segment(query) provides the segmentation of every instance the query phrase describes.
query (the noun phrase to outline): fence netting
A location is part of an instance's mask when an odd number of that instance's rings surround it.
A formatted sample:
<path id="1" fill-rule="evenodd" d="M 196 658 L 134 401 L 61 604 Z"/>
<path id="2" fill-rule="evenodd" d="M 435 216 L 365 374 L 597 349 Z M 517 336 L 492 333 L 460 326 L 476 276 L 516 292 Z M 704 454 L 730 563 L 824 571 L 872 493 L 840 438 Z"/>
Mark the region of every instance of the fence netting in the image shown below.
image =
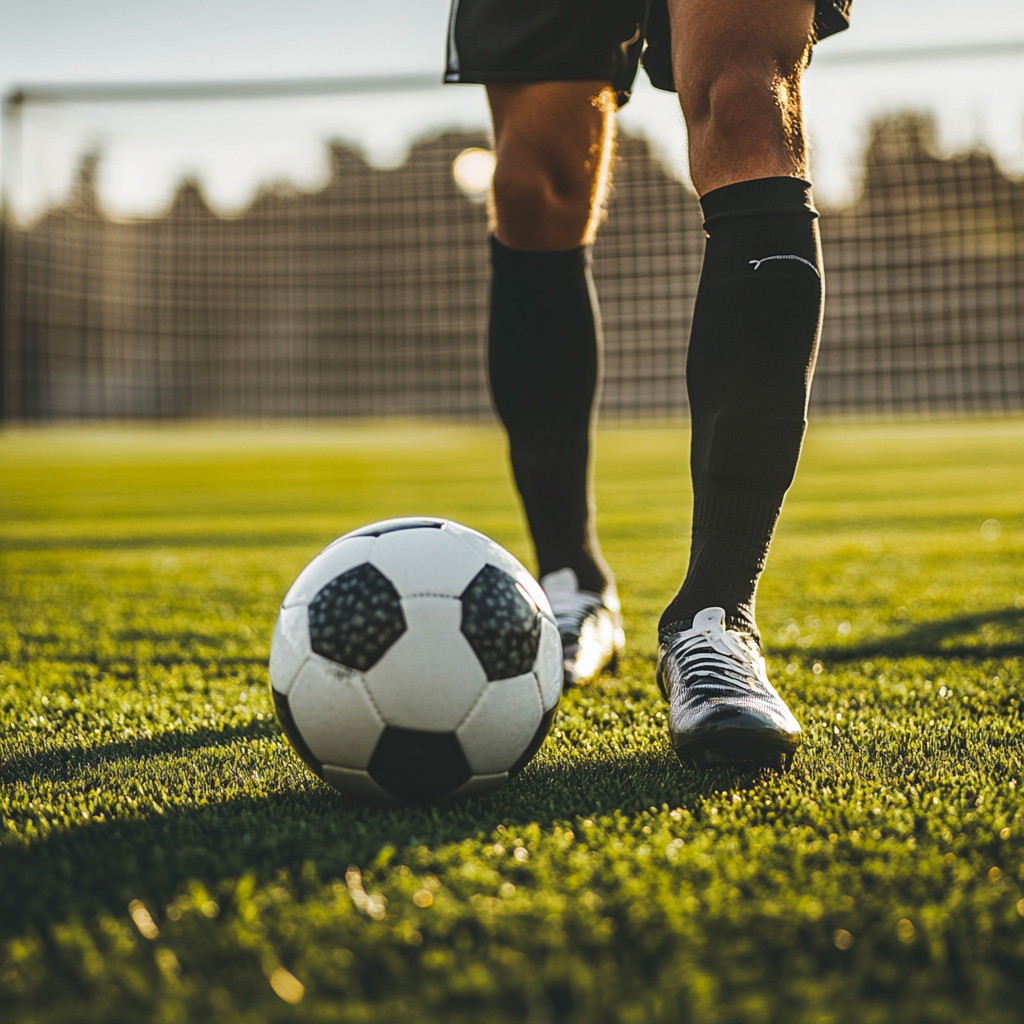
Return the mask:
<path id="1" fill-rule="evenodd" d="M 420 140 L 399 168 L 376 169 L 348 144 L 331 143 L 327 184 L 310 190 L 280 186 L 264 189 L 241 211 L 228 216 L 212 211 L 197 183 L 183 181 L 163 214 L 125 219 L 106 214 L 96 190 L 97 155 L 83 158 L 71 196 L 26 221 L 7 216 L 3 246 L 2 416 L 8 421 L 86 418 L 337 417 L 415 415 L 476 418 L 491 415 L 484 368 L 489 266 L 486 207 L 460 191 L 452 175 L 453 160 L 465 149 L 490 145 L 481 134 L 451 131 Z M 827 275 L 826 317 L 811 406 L 835 414 L 978 413 L 1024 408 L 1024 184 L 1007 175 L 986 151 L 940 155 L 928 116 L 891 115 L 875 122 L 864 152 L 858 193 L 847 206 L 823 209 L 820 223 Z M 684 369 L 690 317 L 705 242 L 694 195 L 654 158 L 645 140 L 622 134 L 608 214 L 595 248 L 595 272 L 603 313 L 605 354 L 604 415 L 627 417 L 676 415 L 686 410 Z"/>

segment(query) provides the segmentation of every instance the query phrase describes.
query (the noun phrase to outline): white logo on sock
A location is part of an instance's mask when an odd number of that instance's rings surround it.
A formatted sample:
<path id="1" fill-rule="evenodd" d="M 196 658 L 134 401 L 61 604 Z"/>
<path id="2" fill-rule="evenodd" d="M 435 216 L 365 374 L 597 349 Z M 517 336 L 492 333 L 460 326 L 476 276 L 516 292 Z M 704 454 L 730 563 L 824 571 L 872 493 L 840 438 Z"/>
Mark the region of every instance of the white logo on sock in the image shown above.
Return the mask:
<path id="1" fill-rule="evenodd" d="M 748 261 L 756 271 L 762 263 L 772 260 L 796 260 L 808 266 L 820 277 L 818 270 L 810 261 L 796 255 L 774 255 L 757 260 L 752 260 Z"/>

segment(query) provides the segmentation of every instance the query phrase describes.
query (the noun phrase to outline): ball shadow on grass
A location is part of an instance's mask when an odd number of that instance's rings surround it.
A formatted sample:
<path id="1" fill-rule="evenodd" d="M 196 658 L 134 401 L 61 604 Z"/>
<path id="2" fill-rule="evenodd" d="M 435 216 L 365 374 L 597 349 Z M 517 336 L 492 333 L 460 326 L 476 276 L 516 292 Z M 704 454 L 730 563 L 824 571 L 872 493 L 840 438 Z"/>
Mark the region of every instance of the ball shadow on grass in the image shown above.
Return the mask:
<path id="1" fill-rule="evenodd" d="M 350 864 L 367 865 L 386 847 L 395 848 L 399 864 L 405 851 L 489 837 L 500 824 L 512 829 L 536 822 L 545 828 L 607 814 L 635 815 L 649 808 L 694 806 L 719 789 L 754 786 L 761 776 L 723 772 L 698 772 L 682 767 L 667 750 L 651 754 L 629 753 L 589 760 L 539 757 L 507 785 L 489 796 L 454 805 L 377 809 L 355 804 L 312 777 L 296 759 L 292 787 L 262 796 L 244 796 L 164 809 L 136 817 L 84 821 L 57 827 L 28 843 L 8 842 L 0 848 L 0 940 L 71 917 L 89 917 L 99 912 L 122 913 L 130 900 L 141 897 L 159 906 L 173 898 L 189 880 L 197 879 L 216 892 L 224 882 L 250 872 L 265 881 L 284 869 L 297 878 L 305 862 L 313 861 L 321 878 L 343 877 Z M 75 785 L 75 775 L 120 758 L 131 758 L 139 772 L 158 771 L 167 752 L 254 740 L 243 729 L 218 733 L 163 736 L 147 750 L 141 741 L 113 744 L 74 754 L 46 752 L 5 767 L 5 779 L 32 777 L 41 784 Z"/>

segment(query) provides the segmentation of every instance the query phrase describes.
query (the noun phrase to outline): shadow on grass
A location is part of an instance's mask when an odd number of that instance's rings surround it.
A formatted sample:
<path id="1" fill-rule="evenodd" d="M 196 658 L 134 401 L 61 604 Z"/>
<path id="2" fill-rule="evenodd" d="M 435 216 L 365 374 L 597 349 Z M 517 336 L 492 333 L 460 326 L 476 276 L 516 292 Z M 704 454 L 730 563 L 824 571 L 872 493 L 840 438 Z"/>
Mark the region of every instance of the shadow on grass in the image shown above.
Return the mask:
<path id="1" fill-rule="evenodd" d="M 448 807 L 417 807 L 383 810 L 353 804 L 297 767 L 293 788 L 259 797 L 243 797 L 129 818 L 75 823 L 26 844 L 8 839 L 0 848 L 0 941 L 73 917 L 88 917 L 103 911 L 122 915 L 130 899 L 143 898 L 159 909 L 191 879 L 199 879 L 216 893 L 221 883 L 249 872 L 266 881 L 283 869 L 297 877 L 305 861 L 313 861 L 322 879 L 341 877 L 351 863 L 367 867 L 386 846 L 397 850 L 396 863 L 412 863 L 411 852 L 423 844 L 433 848 L 470 838 L 490 836 L 500 823 L 512 829 L 537 821 L 543 826 L 608 814 L 635 814 L 653 805 L 687 806 L 724 787 L 755 785 L 761 775 L 696 772 L 682 768 L 667 749 L 663 755 L 630 753 L 582 762 L 536 760 L 517 778 L 491 796 Z M 164 751 L 227 742 L 233 737 L 226 733 L 178 736 L 162 745 Z M 142 744 L 114 744 L 82 756 L 94 762 L 126 755 L 146 757 Z M 41 782 L 60 777 L 66 764 L 41 760 L 31 766 Z"/>
<path id="2" fill-rule="evenodd" d="M 172 533 L 133 537 L 103 536 L 38 537 L 20 538 L 6 537 L 0 538 L 0 553 L 52 551 L 53 552 L 101 550 L 132 554 L 135 550 L 166 549 L 199 549 L 214 548 L 255 549 L 259 550 L 296 547 L 321 547 L 334 538 L 323 533 L 286 531 L 261 533 L 231 533 L 225 532 L 182 534 Z"/>
<path id="3" fill-rule="evenodd" d="M 43 784 L 64 783 L 88 769 L 124 759 L 142 759 L 167 754 L 178 754 L 205 748 L 230 745 L 240 739 L 277 736 L 281 733 L 273 722 L 254 720 L 243 726 L 226 727 L 220 730 L 203 729 L 188 733 L 165 732 L 148 739 L 140 738 L 90 747 L 74 746 L 50 748 L 12 756 L 0 763 L 0 786 L 37 780 Z"/>
<path id="4" fill-rule="evenodd" d="M 775 651 L 780 656 L 790 653 L 825 658 L 838 662 L 858 660 L 867 657 L 901 657 L 986 658 L 1024 655 L 1024 610 L 1012 607 L 912 624 L 900 633 L 867 640 L 858 644 L 815 644 L 806 650 L 786 647 Z M 1000 636 L 986 637 L 985 626 L 998 628 Z"/>

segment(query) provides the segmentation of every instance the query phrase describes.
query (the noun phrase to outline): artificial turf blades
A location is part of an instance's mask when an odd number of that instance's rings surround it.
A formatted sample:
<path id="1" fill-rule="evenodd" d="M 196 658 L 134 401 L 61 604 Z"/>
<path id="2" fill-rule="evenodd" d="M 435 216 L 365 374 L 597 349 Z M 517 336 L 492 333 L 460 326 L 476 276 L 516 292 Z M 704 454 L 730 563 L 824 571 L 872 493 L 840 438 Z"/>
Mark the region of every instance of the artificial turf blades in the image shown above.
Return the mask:
<path id="1" fill-rule="evenodd" d="M 383 812 L 351 806 L 311 776 L 284 743 L 270 706 L 265 662 L 279 598 L 306 560 L 335 535 L 375 518 L 417 513 L 453 516 L 529 557 L 496 432 L 419 424 L 300 430 L 186 429 L 7 432 L 0 439 L 0 1016 L 6 1022 L 589 1022 L 1019 1022 L 1024 991 L 1022 705 L 1024 614 L 1024 421 L 1013 422 L 820 427 L 812 432 L 760 592 L 759 611 L 773 677 L 805 728 L 805 745 L 790 776 L 696 773 L 675 763 L 653 677 L 657 613 L 680 579 L 687 546 L 686 435 L 677 429 L 613 429 L 600 434 L 598 490 L 604 551 L 618 575 L 630 645 L 619 676 L 566 694 L 550 740 L 525 772 L 493 797 L 448 809 Z"/>

